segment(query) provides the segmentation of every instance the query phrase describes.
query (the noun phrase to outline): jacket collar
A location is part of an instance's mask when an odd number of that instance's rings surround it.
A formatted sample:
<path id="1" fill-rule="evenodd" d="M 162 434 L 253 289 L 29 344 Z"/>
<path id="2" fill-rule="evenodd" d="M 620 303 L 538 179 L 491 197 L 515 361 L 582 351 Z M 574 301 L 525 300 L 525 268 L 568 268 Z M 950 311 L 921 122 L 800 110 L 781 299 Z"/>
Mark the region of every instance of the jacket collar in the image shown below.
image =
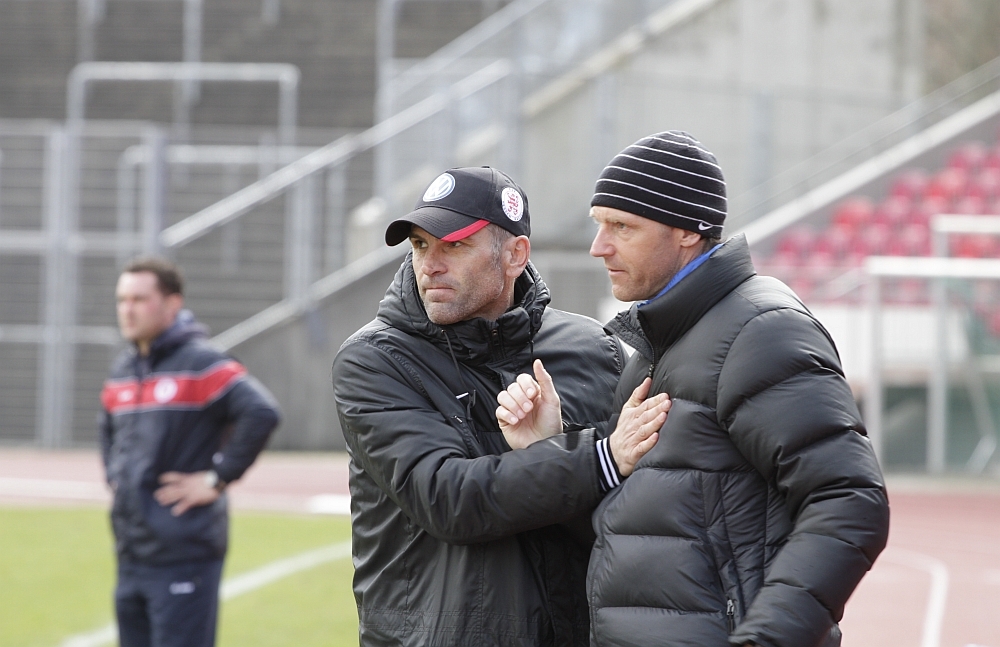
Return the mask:
<path id="1" fill-rule="evenodd" d="M 131 355 L 131 361 L 135 366 L 136 373 L 144 373 L 157 363 L 172 354 L 176 349 L 194 339 L 204 339 L 208 337 L 208 328 L 196 320 L 191 310 L 183 309 L 178 314 L 171 326 L 161 333 L 151 342 L 149 355 L 144 357 L 139 354 L 136 344 L 132 344 L 128 351 Z"/>
<path id="2" fill-rule="evenodd" d="M 530 262 L 515 284 L 515 305 L 494 322 L 479 317 L 440 327 L 430 321 L 418 292 L 415 275 L 412 268 L 411 252 L 405 258 L 379 306 L 377 318 L 405 332 L 425 338 L 450 353 L 463 363 L 481 364 L 509 358 L 528 347 L 541 326 L 542 315 L 550 300 L 549 290 L 534 267 Z"/>
<path id="3" fill-rule="evenodd" d="M 724 244 L 701 265 L 663 295 L 639 308 L 636 303 L 627 311 L 620 313 L 605 328 L 618 336 L 650 361 L 661 356 L 714 306 L 739 285 L 755 274 L 745 236 L 739 235 L 732 238 Z"/>

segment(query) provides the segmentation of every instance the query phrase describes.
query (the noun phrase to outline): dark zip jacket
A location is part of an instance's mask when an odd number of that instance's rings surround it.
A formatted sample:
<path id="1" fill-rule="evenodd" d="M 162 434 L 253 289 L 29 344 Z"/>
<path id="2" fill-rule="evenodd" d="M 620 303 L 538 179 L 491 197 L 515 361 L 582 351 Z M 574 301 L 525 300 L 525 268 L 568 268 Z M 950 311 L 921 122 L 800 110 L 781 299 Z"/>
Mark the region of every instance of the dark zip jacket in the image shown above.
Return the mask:
<path id="1" fill-rule="evenodd" d="M 584 578 L 592 540 L 588 515 L 601 498 L 593 429 L 566 433 L 511 453 L 495 420 L 496 394 L 532 365 L 533 358 L 542 358 L 561 396 L 564 423 L 571 428 L 590 427 L 609 418 L 611 397 L 622 366 L 620 345 L 592 319 L 548 308 L 549 292 L 530 264 L 515 284 L 515 306 L 494 322 L 478 318 L 443 327 L 429 321 L 418 293 L 409 255 L 380 305 L 377 318 L 345 342 L 333 365 L 333 384 L 341 425 L 349 448 L 355 593 L 361 645 L 584 646 L 589 642 Z"/>
<path id="2" fill-rule="evenodd" d="M 593 515 L 597 536 L 588 576 L 594 647 L 610 645 L 719 647 L 752 643 L 765 647 L 808 647 L 840 645 L 838 623 L 848 598 L 886 544 L 889 514 L 883 479 L 830 336 L 788 288 L 775 279 L 755 275 L 744 237 L 729 241 L 661 298 L 622 314 L 609 326 L 637 350 L 623 373 L 614 404 L 618 408 L 643 378 L 653 376 L 652 393 L 668 392 L 674 402 L 656 446 L 638 462 L 631 477 L 607 496 Z"/>
<path id="3" fill-rule="evenodd" d="M 188 473 L 214 469 L 225 483 L 238 479 L 258 456 L 279 419 L 273 397 L 239 363 L 207 345 L 205 329 L 185 310 L 180 313 L 172 326 L 152 342 L 148 357 L 139 356 L 134 346 L 124 350 L 117 360 L 102 392 L 101 447 L 108 482 L 114 491 L 111 517 L 119 560 L 151 565 L 161 565 L 223 558 L 227 547 L 227 501 L 225 493 L 210 505 L 193 508 L 177 518 L 153 498 L 161 473 L 172 471 Z"/>

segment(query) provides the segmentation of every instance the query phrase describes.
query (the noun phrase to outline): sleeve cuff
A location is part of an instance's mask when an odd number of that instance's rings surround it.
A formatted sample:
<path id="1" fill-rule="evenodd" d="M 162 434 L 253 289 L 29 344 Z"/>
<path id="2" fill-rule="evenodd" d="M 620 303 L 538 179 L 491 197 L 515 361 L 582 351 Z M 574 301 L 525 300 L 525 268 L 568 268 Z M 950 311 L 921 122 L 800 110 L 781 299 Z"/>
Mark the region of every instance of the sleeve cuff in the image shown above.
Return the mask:
<path id="1" fill-rule="evenodd" d="M 624 479 L 620 473 L 610 450 L 609 441 L 608 437 L 597 441 L 595 445 L 595 449 L 597 453 L 598 478 L 603 492 L 608 492 L 621 484 Z"/>

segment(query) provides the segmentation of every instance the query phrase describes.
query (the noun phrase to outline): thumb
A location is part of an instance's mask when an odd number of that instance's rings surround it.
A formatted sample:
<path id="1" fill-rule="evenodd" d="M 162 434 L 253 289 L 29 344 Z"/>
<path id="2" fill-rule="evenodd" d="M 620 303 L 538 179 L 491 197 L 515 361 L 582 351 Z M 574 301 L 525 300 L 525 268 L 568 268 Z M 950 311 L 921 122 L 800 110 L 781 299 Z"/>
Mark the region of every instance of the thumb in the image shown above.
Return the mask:
<path id="1" fill-rule="evenodd" d="M 550 401 L 554 401 L 558 399 L 558 395 L 555 389 L 553 380 L 549 373 L 545 369 L 543 363 L 539 358 L 534 361 L 533 367 L 537 381 L 541 390 L 542 397 L 546 400 Z"/>
<path id="2" fill-rule="evenodd" d="M 652 381 L 651 378 L 647 377 L 637 386 L 623 408 L 632 408 L 637 406 L 645 400 L 650 390 Z"/>

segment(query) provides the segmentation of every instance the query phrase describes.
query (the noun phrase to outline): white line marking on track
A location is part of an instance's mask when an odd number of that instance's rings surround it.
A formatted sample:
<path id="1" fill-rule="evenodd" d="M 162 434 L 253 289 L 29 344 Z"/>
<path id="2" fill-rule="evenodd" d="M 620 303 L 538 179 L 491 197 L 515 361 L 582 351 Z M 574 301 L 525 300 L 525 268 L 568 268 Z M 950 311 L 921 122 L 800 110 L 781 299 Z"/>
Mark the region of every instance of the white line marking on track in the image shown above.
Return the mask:
<path id="1" fill-rule="evenodd" d="M 308 570 L 329 562 L 351 556 L 351 541 L 345 541 L 272 562 L 256 569 L 226 580 L 222 583 L 220 596 L 223 601 L 248 593 L 291 575 Z M 59 647 L 97 647 L 113 642 L 117 639 L 117 628 L 113 623 L 97 630 L 68 637 Z"/>
<path id="2" fill-rule="evenodd" d="M 351 500 L 349 495 L 343 494 L 322 494 L 310 497 L 308 501 L 307 508 L 310 513 L 322 514 L 351 515 L 350 504 Z"/>
<path id="3" fill-rule="evenodd" d="M 925 571 L 929 573 L 931 580 L 926 612 L 924 619 L 923 632 L 921 647 L 940 647 L 941 633 L 949 586 L 949 572 L 945 563 L 933 557 L 917 552 L 896 548 L 889 548 L 882 554 L 881 558 L 896 564 Z"/>
<path id="4" fill-rule="evenodd" d="M 7 477 L 0 477 L 0 495 L 39 498 L 48 498 L 99 501 L 104 501 L 111 498 L 107 488 L 103 483 L 97 482 Z"/>

